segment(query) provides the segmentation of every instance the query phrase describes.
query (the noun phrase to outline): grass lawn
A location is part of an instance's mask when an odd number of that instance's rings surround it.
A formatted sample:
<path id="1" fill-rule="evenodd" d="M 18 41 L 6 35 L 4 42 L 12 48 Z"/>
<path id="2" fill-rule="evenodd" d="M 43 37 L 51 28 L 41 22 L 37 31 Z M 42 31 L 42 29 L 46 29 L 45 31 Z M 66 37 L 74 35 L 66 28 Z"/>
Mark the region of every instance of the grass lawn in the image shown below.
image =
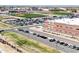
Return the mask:
<path id="1" fill-rule="evenodd" d="M 21 35 L 14 32 L 3 32 L 2 35 L 8 37 L 16 43 L 14 44 L 16 44 L 21 47 L 25 48 L 27 51 L 27 46 L 31 47 L 28 49 L 30 50 L 32 48 L 36 49 L 38 52 L 53 53 L 59 53 L 59 51 L 44 44 L 36 41 L 34 40 Z"/>
<path id="2" fill-rule="evenodd" d="M 60 12 L 56 13 L 53 14 L 57 15 L 70 15 L 70 13 L 63 13 Z"/>
<path id="3" fill-rule="evenodd" d="M 30 18 L 41 17 L 45 17 L 45 15 L 39 14 L 11 14 L 14 16 L 22 17 L 26 18 Z"/>
<path id="4" fill-rule="evenodd" d="M 72 14 L 65 11 L 51 11 L 53 14 L 58 15 L 69 15 Z"/>

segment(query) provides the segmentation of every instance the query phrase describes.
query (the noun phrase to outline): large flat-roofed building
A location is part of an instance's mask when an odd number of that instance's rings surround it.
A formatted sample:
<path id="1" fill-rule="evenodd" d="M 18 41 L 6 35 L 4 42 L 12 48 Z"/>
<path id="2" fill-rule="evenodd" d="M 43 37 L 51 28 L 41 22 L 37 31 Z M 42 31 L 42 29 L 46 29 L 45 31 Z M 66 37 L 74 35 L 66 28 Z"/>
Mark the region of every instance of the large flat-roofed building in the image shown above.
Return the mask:
<path id="1" fill-rule="evenodd" d="M 74 36 L 79 36 L 79 18 L 64 18 L 60 19 L 48 20 L 45 21 L 43 27 L 44 31 L 47 31 L 52 33 L 53 32 L 63 33 L 66 34 Z"/>

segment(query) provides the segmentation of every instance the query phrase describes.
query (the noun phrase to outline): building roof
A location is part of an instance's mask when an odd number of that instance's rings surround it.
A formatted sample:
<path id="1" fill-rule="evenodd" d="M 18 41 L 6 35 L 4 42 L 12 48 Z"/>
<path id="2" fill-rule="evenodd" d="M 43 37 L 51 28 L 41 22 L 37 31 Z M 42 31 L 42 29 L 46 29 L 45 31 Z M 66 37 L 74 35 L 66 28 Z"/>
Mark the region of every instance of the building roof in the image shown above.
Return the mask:
<path id="1" fill-rule="evenodd" d="M 79 25 L 79 18 L 61 18 L 63 19 L 58 19 L 52 20 L 49 22 L 54 22 L 67 24 L 72 25 Z"/>

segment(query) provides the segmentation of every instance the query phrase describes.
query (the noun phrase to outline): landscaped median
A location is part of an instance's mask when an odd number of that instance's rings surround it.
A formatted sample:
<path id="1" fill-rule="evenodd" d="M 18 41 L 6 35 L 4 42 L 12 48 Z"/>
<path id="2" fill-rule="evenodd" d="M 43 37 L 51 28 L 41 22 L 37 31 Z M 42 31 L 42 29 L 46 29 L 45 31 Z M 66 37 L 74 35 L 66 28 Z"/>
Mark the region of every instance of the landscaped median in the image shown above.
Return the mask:
<path id="1" fill-rule="evenodd" d="M 44 44 L 34 40 L 26 37 L 17 33 L 13 32 L 4 32 L 1 34 L 5 37 L 7 37 L 5 38 L 9 41 L 11 41 L 15 43 L 15 45 L 17 45 L 23 49 L 29 52 L 35 52 L 42 53 L 40 52 L 49 53 L 59 53 L 59 51 Z"/>

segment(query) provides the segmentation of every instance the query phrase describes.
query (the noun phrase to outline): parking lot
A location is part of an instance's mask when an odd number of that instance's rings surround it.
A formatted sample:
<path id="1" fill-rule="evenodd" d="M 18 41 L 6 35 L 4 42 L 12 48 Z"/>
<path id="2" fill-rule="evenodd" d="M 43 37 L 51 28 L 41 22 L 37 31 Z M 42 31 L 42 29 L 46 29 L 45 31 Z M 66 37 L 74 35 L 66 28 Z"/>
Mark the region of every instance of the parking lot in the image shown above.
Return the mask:
<path id="1" fill-rule="evenodd" d="M 31 25 L 36 24 L 40 24 L 44 23 L 44 20 L 46 19 L 16 19 L 14 20 L 8 20 L 3 23 L 5 23 L 18 26 Z"/>

